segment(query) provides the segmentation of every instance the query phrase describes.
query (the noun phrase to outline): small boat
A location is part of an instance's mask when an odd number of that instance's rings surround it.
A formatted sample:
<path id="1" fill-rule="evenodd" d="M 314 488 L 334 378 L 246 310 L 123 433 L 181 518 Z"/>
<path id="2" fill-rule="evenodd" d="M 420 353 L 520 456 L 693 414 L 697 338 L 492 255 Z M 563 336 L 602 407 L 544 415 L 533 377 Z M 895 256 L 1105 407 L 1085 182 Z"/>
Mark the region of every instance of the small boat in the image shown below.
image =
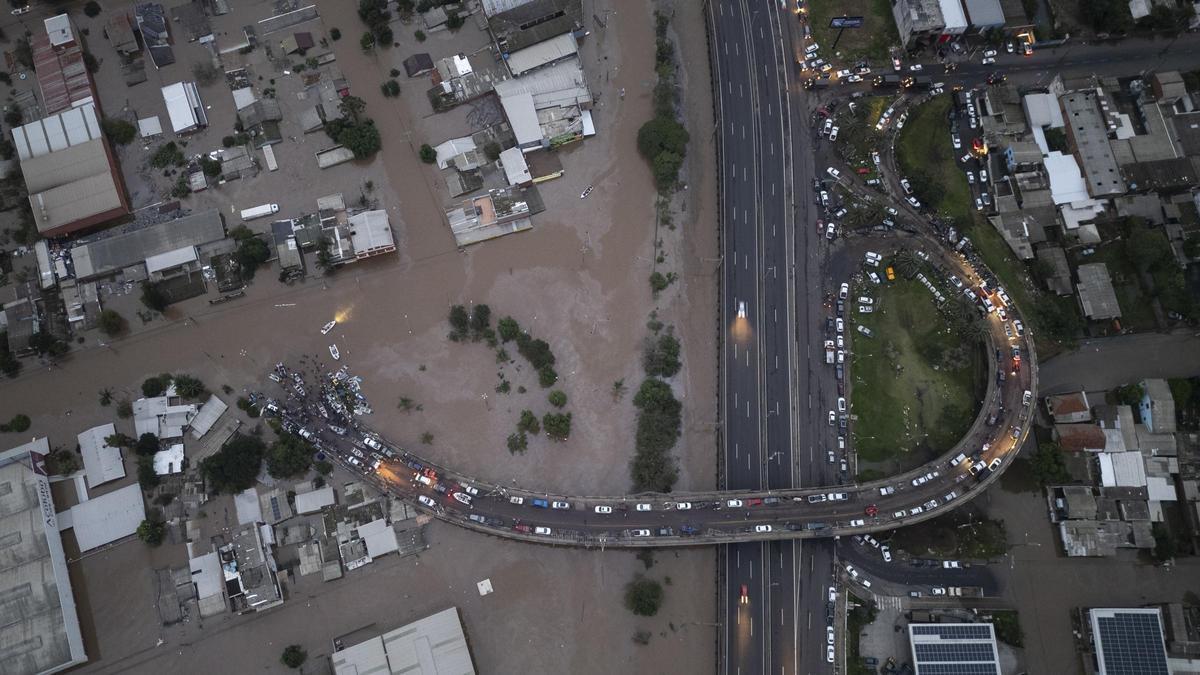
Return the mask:
<path id="1" fill-rule="evenodd" d="M 594 188 L 595 187 L 590 185 L 581 193 L 580 198 L 581 200 L 586 198 L 589 194 L 590 195 Z"/>
<path id="2" fill-rule="evenodd" d="M 337 320 L 336 319 L 329 322 L 322 327 L 321 332 L 322 335 L 328 334 L 337 324 Z"/>
<path id="3" fill-rule="evenodd" d="M 335 360 L 340 360 L 340 353 L 335 343 L 329 346 L 329 350 L 331 357 Z"/>

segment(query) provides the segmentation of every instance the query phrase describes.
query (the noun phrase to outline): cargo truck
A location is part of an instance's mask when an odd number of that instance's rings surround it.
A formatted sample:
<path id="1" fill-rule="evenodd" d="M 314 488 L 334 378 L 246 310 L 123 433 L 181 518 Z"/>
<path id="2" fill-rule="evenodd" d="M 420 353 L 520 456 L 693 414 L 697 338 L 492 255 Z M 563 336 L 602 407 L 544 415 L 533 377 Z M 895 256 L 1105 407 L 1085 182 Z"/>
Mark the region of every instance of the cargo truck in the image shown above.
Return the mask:
<path id="1" fill-rule="evenodd" d="M 900 85 L 902 81 L 901 77 L 896 75 L 882 75 L 875 78 L 874 83 L 876 87 L 890 86 L 894 87 Z"/>
<path id="2" fill-rule="evenodd" d="M 824 343 L 825 349 L 826 363 L 832 365 L 835 361 L 835 355 L 834 340 L 826 340 Z"/>
<path id="3" fill-rule="evenodd" d="M 241 216 L 242 220 L 250 220 L 274 214 L 279 211 L 279 205 L 273 204 L 265 204 L 241 211 Z"/>

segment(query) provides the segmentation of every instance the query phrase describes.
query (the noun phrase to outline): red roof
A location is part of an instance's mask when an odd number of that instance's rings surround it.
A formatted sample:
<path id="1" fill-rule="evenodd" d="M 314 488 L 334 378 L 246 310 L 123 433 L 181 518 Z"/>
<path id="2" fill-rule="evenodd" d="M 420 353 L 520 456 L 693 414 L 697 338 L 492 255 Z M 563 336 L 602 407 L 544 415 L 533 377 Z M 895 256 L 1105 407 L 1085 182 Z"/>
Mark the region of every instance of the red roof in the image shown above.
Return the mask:
<path id="1" fill-rule="evenodd" d="M 60 45 L 57 49 L 51 45 L 48 35 L 44 32 L 33 35 L 31 45 L 36 75 L 41 92 L 46 115 L 51 115 L 71 108 L 90 99 L 99 106 L 91 76 L 83 62 L 83 50 L 77 42 L 73 41 Z"/>

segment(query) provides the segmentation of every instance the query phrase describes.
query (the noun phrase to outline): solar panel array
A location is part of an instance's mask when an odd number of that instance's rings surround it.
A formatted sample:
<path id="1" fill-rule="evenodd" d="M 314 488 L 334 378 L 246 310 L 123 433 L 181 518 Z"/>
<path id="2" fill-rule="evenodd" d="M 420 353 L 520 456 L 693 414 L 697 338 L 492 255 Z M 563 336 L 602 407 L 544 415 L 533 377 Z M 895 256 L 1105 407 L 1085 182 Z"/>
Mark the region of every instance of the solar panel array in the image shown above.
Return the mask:
<path id="1" fill-rule="evenodd" d="M 913 652 L 913 659 L 917 675 L 1000 675 L 997 648 L 991 624 L 911 624 L 909 628 Z"/>
<path id="2" fill-rule="evenodd" d="M 988 640 L 992 639 L 992 630 L 989 624 L 928 624 L 926 625 L 914 625 L 912 629 L 913 635 L 935 635 L 945 639 L 957 639 Z"/>
<path id="3" fill-rule="evenodd" d="M 1155 613 L 1118 612 L 1111 616 L 1096 616 L 1098 631 L 1097 640 L 1107 675 L 1169 675 L 1159 615 Z"/>

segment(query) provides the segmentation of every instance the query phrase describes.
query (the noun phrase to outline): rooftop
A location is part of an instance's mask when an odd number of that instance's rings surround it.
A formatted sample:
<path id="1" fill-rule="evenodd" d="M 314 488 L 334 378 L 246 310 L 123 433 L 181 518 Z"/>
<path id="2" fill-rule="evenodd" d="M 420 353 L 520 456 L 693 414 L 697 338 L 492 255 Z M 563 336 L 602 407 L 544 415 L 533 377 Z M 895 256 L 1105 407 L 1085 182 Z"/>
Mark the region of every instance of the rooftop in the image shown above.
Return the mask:
<path id="1" fill-rule="evenodd" d="M 308 492 L 298 493 L 295 498 L 295 509 L 298 514 L 307 514 L 316 512 L 327 506 L 332 506 L 335 502 L 335 493 L 332 485 L 326 485 L 325 487 Z"/>
<path id="2" fill-rule="evenodd" d="M 359 259 L 390 252 L 394 252 L 396 249 L 387 211 L 380 209 L 357 213 L 349 218 L 350 235 L 355 257 Z"/>
<path id="3" fill-rule="evenodd" d="M 1158 608 L 1131 608 L 1127 609 L 1092 609 L 1087 611 L 1095 648 L 1098 675 L 1169 675 L 1161 612 Z"/>
<path id="4" fill-rule="evenodd" d="M 495 13 L 485 10 L 489 28 L 502 54 L 508 54 L 562 34 L 582 29 L 583 8 L 581 0 L 530 0 L 526 2 L 508 2 L 491 0 L 490 4 Z"/>
<path id="5" fill-rule="evenodd" d="M 1052 274 L 1044 280 L 1049 289 L 1059 295 L 1064 296 L 1071 295 L 1074 290 L 1069 267 L 1064 249 L 1060 246 L 1046 246 L 1036 249 L 1036 258 L 1040 261 L 1045 261 L 1051 266 Z"/>
<path id="6" fill-rule="evenodd" d="M 81 552 L 86 552 L 134 534 L 138 526 L 146 517 L 144 504 L 140 486 L 135 483 L 119 489 L 90 499 L 74 506 L 69 511 L 58 514 L 68 523 L 61 528 L 72 527 Z"/>
<path id="7" fill-rule="evenodd" d="M 1088 192 L 1094 196 L 1125 193 L 1126 187 L 1109 142 L 1109 121 L 1105 112 L 1107 100 L 1102 94 L 1094 90 L 1068 92 L 1060 98 L 1066 128 L 1075 148 L 1075 153 L 1087 178 Z"/>
<path id="8" fill-rule="evenodd" d="M 474 675 L 475 671 L 457 608 L 452 607 L 361 643 L 356 644 L 334 653 L 331 658 L 335 675 L 360 675 L 379 672 L 404 673 L 411 675 Z"/>
<path id="9" fill-rule="evenodd" d="M 142 262 L 148 257 L 190 246 L 196 246 L 222 239 L 225 235 L 223 219 L 220 211 L 213 209 L 189 215 L 170 221 L 112 235 L 74 246 L 70 251 L 77 278 L 83 280 L 116 272 L 126 267 Z"/>
<path id="10" fill-rule="evenodd" d="M 1145 487 L 1147 483 L 1146 479 L 1144 459 L 1139 451 L 1126 451 L 1124 452 L 1103 452 L 1098 455 L 1100 471 L 1100 484 L 1104 487 Z"/>
<path id="11" fill-rule="evenodd" d="M 126 473 L 120 448 L 109 446 L 104 439 L 116 433 L 114 424 L 108 423 L 87 430 L 77 435 L 84 466 L 88 488 L 92 489 L 101 484 L 125 477 Z"/>
<path id="12" fill-rule="evenodd" d="M 1082 391 L 1051 396 L 1046 398 L 1047 411 L 1056 418 L 1069 418 L 1061 421 L 1086 421 L 1091 419 L 1090 408 L 1086 393 Z"/>
<path id="13" fill-rule="evenodd" d="M 0 551 L 0 597 L 6 598 L 4 620 L 0 625 L 0 650 L 4 672 L 17 673 L 53 673 L 86 662 L 88 657 L 85 651 L 48 480 L 44 471 L 44 458 L 50 449 L 47 439 L 41 438 L 0 453 L 0 530 L 6 545 Z"/>
<path id="14" fill-rule="evenodd" d="M 1078 266 L 1077 271 L 1078 280 L 1077 285 L 1077 290 L 1084 315 L 1094 320 L 1105 320 L 1121 317 L 1121 312 L 1106 264 L 1102 263 L 1090 263 Z"/>
<path id="15" fill-rule="evenodd" d="M 52 115 L 89 102 L 96 102 L 95 90 L 91 76 L 84 63 L 83 50 L 74 37 L 73 29 L 66 14 L 45 20 L 46 32 L 35 32 L 31 39 L 34 67 L 42 99 L 45 114 Z"/>
<path id="16" fill-rule="evenodd" d="M 942 675 L 951 673 L 977 675 L 1000 675 L 1001 671 L 994 627 L 991 623 L 939 623 L 933 624 L 909 623 L 908 630 L 916 675 Z"/>
<path id="17" fill-rule="evenodd" d="M 507 65 L 513 76 L 519 76 L 527 72 L 555 62 L 578 53 L 578 43 L 573 33 L 567 32 L 526 48 L 515 51 L 507 55 L 506 60 Z"/>
<path id="18" fill-rule="evenodd" d="M 1070 451 L 1098 451 L 1106 448 L 1106 437 L 1103 430 L 1097 424 L 1087 423 L 1080 423 L 1076 424 L 1055 424 L 1054 432 L 1063 450 Z"/>

